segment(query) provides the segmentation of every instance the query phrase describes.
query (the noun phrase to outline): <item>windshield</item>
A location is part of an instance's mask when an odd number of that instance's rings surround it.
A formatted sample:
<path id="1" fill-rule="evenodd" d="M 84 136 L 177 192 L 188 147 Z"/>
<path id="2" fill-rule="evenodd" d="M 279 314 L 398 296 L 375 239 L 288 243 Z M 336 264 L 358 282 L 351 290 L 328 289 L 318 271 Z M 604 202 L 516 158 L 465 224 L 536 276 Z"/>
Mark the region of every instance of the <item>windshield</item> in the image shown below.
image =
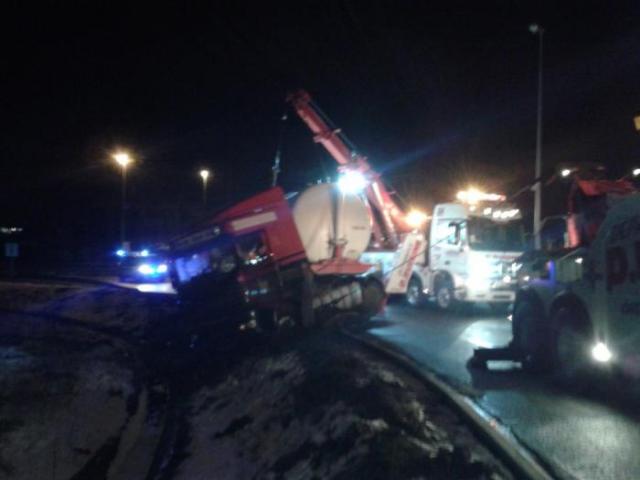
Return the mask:
<path id="1" fill-rule="evenodd" d="M 468 220 L 468 235 L 470 248 L 475 250 L 494 251 L 524 251 L 524 232 L 522 222 L 517 220 L 506 222 L 498 222 L 485 218 L 481 218 L 473 217 Z"/>

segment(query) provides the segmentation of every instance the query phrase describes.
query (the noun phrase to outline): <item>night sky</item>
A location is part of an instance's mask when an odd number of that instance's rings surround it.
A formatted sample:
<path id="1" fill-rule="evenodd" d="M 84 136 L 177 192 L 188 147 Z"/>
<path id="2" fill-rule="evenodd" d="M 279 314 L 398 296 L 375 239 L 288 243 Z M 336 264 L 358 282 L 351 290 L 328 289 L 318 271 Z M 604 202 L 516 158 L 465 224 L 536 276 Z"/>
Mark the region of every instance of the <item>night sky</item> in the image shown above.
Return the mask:
<path id="1" fill-rule="evenodd" d="M 457 2 L 326 1 L 209 3 L 207 7 L 107 2 L 57 2 L 2 6 L 0 102 L 2 110 L 0 224 L 18 224 L 78 248 L 87 245 L 115 245 L 118 238 L 120 176 L 109 154 L 124 147 L 137 159 L 129 176 L 131 235 L 138 240 L 163 238 L 201 215 L 199 167 L 208 166 L 216 173 L 210 188 L 210 209 L 268 187 L 288 91 L 304 87 L 408 203 L 426 206 L 450 198 L 458 188 L 470 183 L 511 193 L 532 179 L 535 150 L 537 39 L 527 29 L 532 21 L 545 27 L 544 166 L 550 174 L 559 162 L 600 162 L 616 177 L 640 163 L 640 137 L 633 127 L 633 118 L 640 110 L 640 2 L 473 2 L 473 8 Z M 291 111 L 283 130 L 282 185 L 292 191 L 335 172 L 335 163 L 311 139 L 310 132 Z M 559 213 L 563 206 L 557 195 L 545 199 L 545 213 Z M 522 207 L 530 207 L 530 195 L 522 196 Z"/>

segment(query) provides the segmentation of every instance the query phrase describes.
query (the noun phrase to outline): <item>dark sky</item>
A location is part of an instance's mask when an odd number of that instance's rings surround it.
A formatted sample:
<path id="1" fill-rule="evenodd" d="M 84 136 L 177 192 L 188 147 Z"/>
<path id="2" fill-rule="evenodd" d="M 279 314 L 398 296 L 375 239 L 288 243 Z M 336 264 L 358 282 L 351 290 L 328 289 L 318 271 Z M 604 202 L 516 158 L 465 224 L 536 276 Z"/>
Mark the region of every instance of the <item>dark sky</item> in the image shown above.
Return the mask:
<path id="1" fill-rule="evenodd" d="M 445 200 L 467 182 L 512 192 L 532 178 L 535 140 L 537 41 L 526 28 L 533 20 L 545 26 L 544 165 L 550 171 L 560 162 L 594 161 L 606 164 L 618 176 L 640 161 L 640 141 L 631 119 L 640 109 L 640 2 L 469 2 L 429 2 L 326 0 L 289 2 L 207 2 L 205 7 L 107 2 L 3 3 L 0 83 L 2 183 L 0 222 L 46 225 L 78 233 L 78 238 L 117 239 L 119 173 L 108 157 L 115 148 L 125 147 L 138 159 L 129 176 L 133 218 L 166 216 L 166 205 L 197 205 L 199 197 L 198 168 L 206 164 L 216 172 L 210 190 L 212 203 L 216 205 L 267 187 L 287 91 L 304 87 L 409 203 Z M 307 128 L 291 114 L 283 136 L 283 186 L 293 190 L 335 171 L 333 161 L 312 141 Z M 172 229 L 158 220 L 151 229 L 156 236 Z M 557 200 L 544 204 L 549 213 L 561 208 Z"/>

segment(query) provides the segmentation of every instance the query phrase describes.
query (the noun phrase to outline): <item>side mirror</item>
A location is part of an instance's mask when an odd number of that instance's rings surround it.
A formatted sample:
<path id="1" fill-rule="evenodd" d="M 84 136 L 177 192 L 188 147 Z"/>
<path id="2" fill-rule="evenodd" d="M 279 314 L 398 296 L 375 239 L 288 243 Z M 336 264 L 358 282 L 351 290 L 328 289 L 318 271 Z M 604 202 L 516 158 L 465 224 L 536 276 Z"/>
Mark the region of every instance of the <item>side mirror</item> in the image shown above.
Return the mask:
<path id="1" fill-rule="evenodd" d="M 454 232 L 453 233 L 454 237 L 454 241 L 450 243 L 455 245 L 459 245 L 460 244 L 461 236 L 461 226 L 460 222 L 453 221 L 448 224 L 449 228 L 454 228 Z"/>

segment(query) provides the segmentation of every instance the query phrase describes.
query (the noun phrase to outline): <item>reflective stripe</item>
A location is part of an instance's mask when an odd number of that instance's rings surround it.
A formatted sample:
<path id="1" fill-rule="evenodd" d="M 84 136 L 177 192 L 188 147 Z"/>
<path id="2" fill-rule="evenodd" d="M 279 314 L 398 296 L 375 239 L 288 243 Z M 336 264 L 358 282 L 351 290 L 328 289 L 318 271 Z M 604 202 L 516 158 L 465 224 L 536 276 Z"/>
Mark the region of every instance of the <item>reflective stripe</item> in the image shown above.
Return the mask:
<path id="1" fill-rule="evenodd" d="M 237 232 L 238 231 L 243 230 L 260 225 L 273 222 L 277 220 L 277 216 L 274 212 L 270 211 L 232 221 L 231 224 L 232 229 Z"/>

